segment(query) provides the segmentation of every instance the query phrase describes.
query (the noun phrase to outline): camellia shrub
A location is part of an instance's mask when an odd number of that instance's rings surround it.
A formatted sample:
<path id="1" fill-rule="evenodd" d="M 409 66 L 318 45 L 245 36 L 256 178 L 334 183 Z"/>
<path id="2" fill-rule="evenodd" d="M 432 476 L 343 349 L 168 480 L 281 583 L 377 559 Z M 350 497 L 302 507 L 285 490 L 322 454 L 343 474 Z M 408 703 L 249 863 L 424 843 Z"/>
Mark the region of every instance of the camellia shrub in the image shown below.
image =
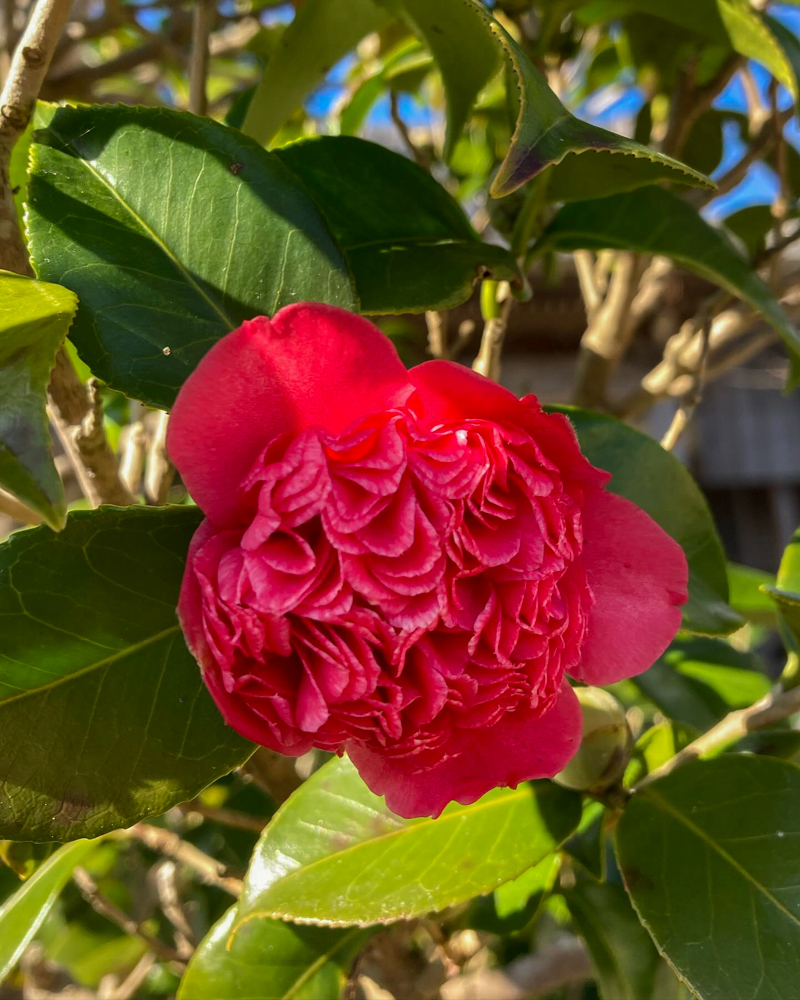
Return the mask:
<path id="1" fill-rule="evenodd" d="M 786 12 L 743 0 L 599 3 L 456 0 L 316 0 L 287 4 L 119 5 L 71 14 L 68 0 L 38 0 L 4 27 L 0 124 L 0 512 L 0 957 L 1 996 L 237 998 L 577 998 L 611 1000 L 789 1000 L 800 995 L 799 572 L 794 540 L 774 577 L 727 563 L 706 499 L 674 451 L 712 379 L 770 348 L 791 392 L 800 377 L 793 250 L 800 160 L 790 138 L 800 47 Z M 568 273 L 586 310 L 571 398 L 546 404 L 503 387 L 505 340 Z M 773 178 L 774 205 L 749 206 L 712 225 L 755 162 Z M 631 137 L 594 124 L 591 97 L 613 89 L 638 107 Z M 615 379 L 635 345 L 657 363 L 626 396 Z M 671 422 L 660 442 L 645 432 L 651 407 L 669 401 Z M 689 273 L 682 316 L 671 291 Z"/>

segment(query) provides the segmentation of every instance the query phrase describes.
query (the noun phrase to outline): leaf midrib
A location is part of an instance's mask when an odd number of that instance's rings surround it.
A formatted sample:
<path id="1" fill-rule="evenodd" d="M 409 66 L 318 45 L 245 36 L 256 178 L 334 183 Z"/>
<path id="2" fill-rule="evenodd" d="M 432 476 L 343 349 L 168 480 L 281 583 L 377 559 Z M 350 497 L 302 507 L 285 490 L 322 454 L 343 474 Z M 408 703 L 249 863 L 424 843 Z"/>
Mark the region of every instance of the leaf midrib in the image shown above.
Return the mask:
<path id="1" fill-rule="evenodd" d="M 49 691 L 64 684 L 78 679 L 95 670 L 101 669 L 130 655 L 158 642 L 164 638 L 181 630 L 178 623 L 139 642 L 121 649 L 102 659 L 94 662 L 81 669 L 65 675 L 47 684 L 39 686 L 9 697 L 0 699 L 0 710 L 7 705 L 41 693 Z"/>
<path id="2" fill-rule="evenodd" d="M 715 840 L 680 811 L 673 806 L 665 799 L 651 789 L 638 793 L 651 800 L 654 804 L 680 823 L 701 840 L 714 851 L 793 923 L 800 928 L 800 919 L 755 878 L 730 854 Z"/>
<path id="3" fill-rule="evenodd" d="M 410 834 L 427 827 L 441 819 L 456 820 L 465 814 L 472 815 L 478 811 L 511 804 L 523 799 L 532 793 L 526 788 L 518 788 L 508 795 L 494 799 L 485 803 L 473 803 L 449 814 L 445 817 L 429 818 L 416 823 L 398 828 L 345 847 L 337 851 L 325 855 L 299 867 L 277 879 L 265 891 L 266 895 L 277 885 L 286 883 L 294 878 L 305 877 L 310 870 L 316 866 L 340 859 L 346 854 L 371 847 L 375 844 L 405 834 Z M 252 919 L 273 916 L 274 912 L 259 908 L 245 915 L 233 928 L 232 937 L 247 922 Z M 269 836 L 269 826 L 263 836 Z"/>
<path id="4" fill-rule="evenodd" d="M 128 213 L 162 251 L 188 284 L 210 307 L 229 329 L 234 329 L 237 325 L 194 278 L 167 244 L 119 193 L 115 187 L 111 185 L 99 170 L 88 160 L 61 134 L 50 124 L 47 129 L 62 142 L 65 148 L 72 150 L 80 163 L 109 191 L 112 196 Z"/>

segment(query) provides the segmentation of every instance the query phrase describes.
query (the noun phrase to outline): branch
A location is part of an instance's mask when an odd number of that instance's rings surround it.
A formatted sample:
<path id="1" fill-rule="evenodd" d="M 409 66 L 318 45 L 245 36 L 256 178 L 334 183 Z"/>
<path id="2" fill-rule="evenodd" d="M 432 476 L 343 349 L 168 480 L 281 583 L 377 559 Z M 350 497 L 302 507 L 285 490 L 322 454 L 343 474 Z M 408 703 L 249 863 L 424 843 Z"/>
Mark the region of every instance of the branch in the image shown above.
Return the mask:
<path id="1" fill-rule="evenodd" d="M 52 404 L 49 410 L 51 419 L 64 448 L 72 463 L 84 494 L 95 507 L 104 502 L 126 507 L 134 502 L 134 498 L 121 479 L 116 458 L 106 438 L 103 423 L 102 396 L 96 381 L 92 378 L 85 388 L 80 382 L 68 357 L 62 349 L 57 355 L 49 389 Z"/>
<path id="2" fill-rule="evenodd" d="M 195 871 L 203 882 L 220 888 L 238 898 L 243 888 L 242 880 L 231 875 L 227 867 L 223 864 L 182 839 L 176 834 L 163 828 L 142 823 L 138 823 L 127 831 L 128 835 L 137 839 L 150 849 L 180 862 Z"/>
<path id="3" fill-rule="evenodd" d="M 130 917 L 99 891 L 97 885 L 84 867 L 77 867 L 73 873 L 73 879 L 86 900 L 96 912 L 110 920 L 126 934 L 140 938 L 152 952 L 164 961 L 185 963 L 185 956 L 181 956 L 176 950 L 164 944 L 142 927 L 140 923 Z"/>
<path id="4" fill-rule="evenodd" d="M 182 812 L 187 815 L 194 813 L 204 818 L 233 828 L 245 830 L 260 834 L 268 821 L 239 811 L 223 808 L 208 807 L 195 799 L 179 806 Z"/>
<path id="5" fill-rule="evenodd" d="M 580 406 L 604 408 L 608 379 L 629 346 L 633 328 L 629 321 L 630 312 L 642 272 L 643 260 L 639 255 L 625 251 L 617 253 L 612 275 L 604 301 L 589 318 L 589 323 L 581 341 L 574 394 L 574 402 Z"/>
<path id="6" fill-rule="evenodd" d="M 667 775 L 677 768 L 715 750 L 721 750 L 752 732 L 766 728 L 789 717 L 800 710 L 800 686 L 785 690 L 779 689 L 772 692 L 750 707 L 730 713 L 716 725 L 692 742 L 664 764 L 646 776 L 634 787 L 635 791 Z"/>
<path id="7" fill-rule="evenodd" d="M 14 54 L 0 98 L 0 268 L 20 274 L 32 274 L 17 218 L 9 176 L 9 166 L 12 149 L 29 122 L 56 45 L 65 25 L 71 8 L 72 0 L 38 0 L 22 37 Z"/>
<path id="8" fill-rule="evenodd" d="M 173 481 L 175 470 L 168 458 L 166 448 L 166 439 L 168 424 L 168 414 L 162 410 L 158 412 L 147 454 L 147 460 L 144 485 L 147 502 L 154 505 L 162 505 L 167 503 L 171 486 Z"/>
<path id="9" fill-rule="evenodd" d="M 501 356 L 510 313 L 514 303 L 510 288 L 507 282 L 501 282 L 498 287 L 497 294 L 497 301 L 503 300 L 498 315 L 489 315 L 485 322 L 478 354 L 472 366 L 474 371 L 498 382 L 501 374 Z"/>
<path id="10" fill-rule="evenodd" d="M 192 31 L 191 54 L 189 73 L 189 94 L 188 107 L 191 112 L 197 115 L 205 115 L 207 111 L 207 98 L 206 85 L 209 60 L 209 38 L 216 9 L 209 0 L 196 0 L 192 13 Z"/>

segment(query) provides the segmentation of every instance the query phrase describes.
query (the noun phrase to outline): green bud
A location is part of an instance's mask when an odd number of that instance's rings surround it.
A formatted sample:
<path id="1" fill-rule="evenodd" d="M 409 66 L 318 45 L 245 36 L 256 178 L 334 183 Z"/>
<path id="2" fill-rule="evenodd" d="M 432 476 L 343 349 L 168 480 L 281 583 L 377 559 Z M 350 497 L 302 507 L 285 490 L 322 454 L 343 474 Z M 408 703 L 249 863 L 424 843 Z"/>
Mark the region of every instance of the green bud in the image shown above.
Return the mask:
<path id="1" fill-rule="evenodd" d="M 564 787 L 597 794 L 614 785 L 620 780 L 630 759 L 632 740 L 623 706 L 609 693 L 603 689 L 591 687 L 579 687 L 574 690 L 581 705 L 583 717 L 583 729 L 581 745 L 577 753 L 568 764 L 553 780 Z"/>

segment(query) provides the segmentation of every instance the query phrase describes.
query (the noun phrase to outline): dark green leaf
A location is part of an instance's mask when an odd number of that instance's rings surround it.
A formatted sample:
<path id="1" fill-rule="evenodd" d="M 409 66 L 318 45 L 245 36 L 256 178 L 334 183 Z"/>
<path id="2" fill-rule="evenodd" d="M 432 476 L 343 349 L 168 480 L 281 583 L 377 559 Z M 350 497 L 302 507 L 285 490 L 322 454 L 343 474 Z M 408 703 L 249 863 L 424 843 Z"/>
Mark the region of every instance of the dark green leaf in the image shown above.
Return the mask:
<path id="1" fill-rule="evenodd" d="M 81 840 L 63 846 L 30 877 L 0 908 L 0 983 L 6 978 L 41 925 L 73 871 L 97 847 L 96 843 Z"/>
<path id="2" fill-rule="evenodd" d="M 776 220 L 769 205 L 752 205 L 745 207 L 725 218 L 724 225 L 732 233 L 739 238 L 748 254 L 752 257 L 763 248 L 768 233 L 774 228 Z"/>
<path id="3" fill-rule="evenodd" d="M 427 0 L 376 0 L 388 9 L 402 14 L 415 32 L 422 38 L 434 57 L 440 69 L 446 97 L 448 122 L 444 150 L 444 160 L 449 160 L 478 95 L 494 74 L 499 64 L 499 53 L 493 38 L 480 18 L 475 17 L 470 5 L 461 0 L 438 0 L 434 5 Z"/>
<path id="4" fill-rule="evenodd" d="M 476 0 L 462 0 L 497 38 L 515 75 L 519 90 L 519 105 L 516 126 L 508 153 L 495 178 L 490 191 L 495 198 L 511 193 L 550 165 L 564 163 L 561 179 L 555 172 L 551 182 L 561 198 L 575 198 L 581 185 L 588 185 L 595 197 L 665 179 L 687 184 L 713 186 L 707 178 L 681 163 L 635 141 L 577 119 L 567 111 L 547 84 L 543 76 L 511 36 Z M 601 152 L 600 166 L 595 174 L 595 156 L 575 156 L 575 154 Z M 611 162 L 617 155 L 620 162 Z"/>
<path id="5" fill-rule="evenodd" d="M 721 233 L 708 224 L 693 207 L 666 189 L 653 186 L 606 198 L 569 204 L 562 208 L 545 231 L 538 245 L 539 251 L 617 248 L 667 256 L 741 298 L 761 313 L 783 338 L 789 353 L 791 369 L 788 385 L 792 389 L 800 380 L 800 336 L 767 286 L 749 265 L 734 249 Z"/>
<path id="6" fill-rule="evenodd" d="M 334 925 L 386 923 L 436 910 L 486 892 L 515 877 L 550 854 L 578 825 L 581 797 L 547 782 L 521 784 L 516 790 L 496 789 L 470 806 L 451 804 L 438 819 L 403 820 L 389 812 L 383 799 L 371 793 L 347 758 L 330 761 L 289 798 L 267 827 L 254 854 L 240 902 L 235 934 L 255 918 L 274 917 Z"/>
<path id="7" fill-rule="evenodd" d="M 582 865 L 587 872 L 600 882 L 605 879 L 604 825 L 605 819 L 605 808 L 602 803 L 587 799 L 584 805 L 581 820 L 577 830 L 563 845 L 563 850 Z"/>
<path id="8" fill-rule="evenodd" d="M 654 991 L 657 970 L 662 962 L 648 934 L 639 921 L 621 885 L 581 879 L 564 896 L 577 930 L 586 942 L 596 973 L 596 978 L 601 1000 L 667 1000 L 668 993 L 660 991 L 657 997 Z"/>
<path id="9" fill-rule="evenodd" d="M 723 135 L 724 113 L 714 109 L 710 109 L 699 117 L 693 124 L 681 151 L 681 160 L 704 174 L 711 174 L 721 162 L 723 151 Z"/>
<path id="10" fill-rule="evenodd" d="M 235 905 L 218 921 L 198 947 L 185 972 L 178 993 L 178 1000 L 309 1000 L 338 1000 L 350 966 L 371 932 L 358 928 L 336 930 L 328 928 L 297 926 L 277 920 L 253 919 L 238 929 L 229 948 L 228 944 L 237 916 Z"/>
<path id="11" fill-rule="evenodd" d="M 320 213 L 300 183 L 277 158 L 237 132 L 212 121 L 165 109 L 114 106 L 64 107 L 45 106 L 34 142 L 27 225 L 33 263 L 40 277 L 66 285 L 78 294 L 81 304 L 70 336 L 92 371 L 113 387 L 153 405 L 169 407 L 184 380 L 213 343 L 244 320 L 258 314 L 270 315 L 289 302 L 315 300 L 350 308 L 358 308 L 346 264 Z"/>
<path id="12" fill-rule="evenodd" d="M 730 605 L 750 623 L 776 628 L 777 620 L 775 606 L 767 594 L 761 589 L 764 585 L 773 587 L 776 581 L 774 575 L 750 567 L 728 562 L 728 574 L 730 590 Z"/>
<path id="13" fill-rule="evenodd" d="M 619 822 L 616 835 L 618 859 L 628 891 L 640 918 L 671 965 L 703 1000 L 782 1000 L 796 994 L 800 951 L 800 879 L 797 862 L 797 846 L 800 835 L 800 768 L 787 762 L 743 754 L 725 754 L 715 759 L 688 764 L 635 793 Z"/>
<path id="14" fill-rule="evenodd" d="M 386 12 L 370 0 L 306 0 L 281 38 L 252 97 L 242 128 L 245 133 L 264 145 L 268 145 L 280 128 L 308 94 L 323 81 L 333 67 L 367 35 L 382 28 L 389 21 Z"/>
<path id="15" fill-rule="evenodd" d="M 768 693 L 771 685 L 756 656 L 735 650 L 728 643 L 705 638 L 677 639 L 659 660 L 648 671 L 634 679 L 634 683 L 671 719 L 688 725 L 704 732 L 732 710 L 747 707 Z"/>
<path id="16" fill-rule="evenodd" d="M 320 207 L 340 245 L 346 251 L 364 313 L 417 312 L 451 307 L 468 299 L 476 282 L 485 277 L 521 280 L 513 257 L 505 248 L 481 243 L 457 202 L 429 174 L 413 162 L 377 144 L 353 137 L 339 136 L 304 139 L 277 150 L 276 154 L 304 183 Z"/>
<path id="17" fill-rule="evenodd" d="M 57 350 L 64 339 L 77 307 L 76 296 L 65 288 L 0 271 L 0 453 L 0 486 L 38 514 L 56 531 L 63 526 L 66 513 L 63 485 L 53 463 L 51 441 L 46 412 L 46 393 Z"/>
<path id="18" fill-rule="evenodd" d="M 692 742 L 699 735 L 699 731 L 681 723 L 666 721 L 653 726 L 642 734 L 634 745 L 630 763 L 625 773 L 624 782 L 626 787 L 633 786 L 645 776 L 663 765 L 677 753 Z"/>
<path id="19" fill-rule="evenodd" d="M 715 635 L 731 633 L 743 623 L 727 604 L 728 588 L 724 553 L 705 499 L 686 468 L 652 438 L 612 418 L 573 407 L 553 407 L 567 415 L 575 428 L 583 452 L 592 464 L 611 473 L 610 490 L 632 501 L 642 508 L 684 548 L 689 566 L 689 600 L 683 609 L 683 625 L 687 630 Z"/>
<path id="20" fill-rule="evenodd" d="M 197 665 L 185 646 L 175 611 L 189 539 L 202 516 L 192 507 L 109 509 L 72 513 L 62 534 L 54 535 L 44 527 L 15 534 L 0 549 L 0 672 L 0 758 L 5 762 L 0 783 L 0 837 L 37 841 L 74 839 L 123 827 L 187 799 L 246 759 L 253 748 L 227 727 L 203 685 Z"/>
<path id="21" fill-rule="evenodd" d="M 778 610 L 786 642 L 789 648 L 795 652 L 800 651 L 800 593 L 791 593 L 772 587 L 764 587 L 764 591 L 771 597 Z"/>

